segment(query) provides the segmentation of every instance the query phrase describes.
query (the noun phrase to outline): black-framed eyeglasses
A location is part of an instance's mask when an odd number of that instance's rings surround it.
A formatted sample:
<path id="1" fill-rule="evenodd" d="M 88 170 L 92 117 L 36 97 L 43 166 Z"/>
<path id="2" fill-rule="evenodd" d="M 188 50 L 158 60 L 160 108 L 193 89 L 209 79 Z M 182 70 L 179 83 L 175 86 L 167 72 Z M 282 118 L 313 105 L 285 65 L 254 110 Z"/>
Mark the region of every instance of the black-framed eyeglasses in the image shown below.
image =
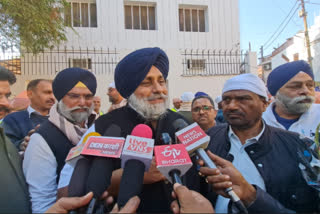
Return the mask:
<path id="1" fill-rule="evenodd" d="M 198 112 L 196 113 L 200 112 L 201 109 L 203 112 L 209 112 L 212 108 L 213 110 L 213 106 L 208 106 L 204 105 L 206 106 L 196 107 L 191 110 L 194 112 Z"/>

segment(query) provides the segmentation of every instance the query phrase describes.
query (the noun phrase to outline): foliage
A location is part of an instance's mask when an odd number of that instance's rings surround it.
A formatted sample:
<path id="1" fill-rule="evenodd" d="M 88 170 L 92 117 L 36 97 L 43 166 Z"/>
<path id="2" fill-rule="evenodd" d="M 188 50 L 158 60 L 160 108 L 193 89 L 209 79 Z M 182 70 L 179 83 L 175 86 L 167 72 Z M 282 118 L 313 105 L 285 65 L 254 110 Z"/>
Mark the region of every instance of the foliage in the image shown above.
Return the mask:
<path id="1" fill-rule="evenodd" d="M 52 48 L 57 45 L 66 40 L 65 30 L 66 28 L 62 14 L 65 7 L 68 7 L 66 0 L 0 0 L 0 47 L 5 50 L 13 46 L 19 49 L 22 48 L 29 52 L 38 53 L 48 48 Z"/>

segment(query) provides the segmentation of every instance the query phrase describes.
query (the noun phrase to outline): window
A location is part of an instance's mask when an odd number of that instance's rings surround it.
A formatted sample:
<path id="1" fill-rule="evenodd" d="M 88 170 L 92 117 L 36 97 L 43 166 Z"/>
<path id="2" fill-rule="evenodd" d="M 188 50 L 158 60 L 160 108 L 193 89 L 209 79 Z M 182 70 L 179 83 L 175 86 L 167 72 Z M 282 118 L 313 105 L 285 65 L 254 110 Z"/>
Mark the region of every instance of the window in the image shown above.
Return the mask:
<path id="1" fill-rule="evenodd" d="M 92 60 L 90 58 L 86 59 L 72 59 L 70 57 L 68 61 L 69 67 L 77 67 L 90 70 L 92 67 Z"/>
<path id="2" fill-rule="evenodd" d="M 141 4 L 143 5 L 137 4 L 133 4 L 135 5 L 124 5 L 125 23 L 125 29 L 147 30 L 155 30 L 156 26 L 155 13 L 155 5 L 151 5 Z"/>
<path id="3" fill-rule="evenodd" d="M 206 31 L 205 26 L 205 9 L 203 8 L 184 8 L 180 7 L 179 10 L 179 29 L 180 31 L 191 32 L 204 32 Z"/>
<path id="4" fill-rule="evenodd" d="M 187 62 L 187 67 L 188 69 L 197 70 L 204 70 L 206 66 L 205 67 L 206 61 L 205 59 L 188 59 Z"/>
<path id="5" fill-rule="evenodd" d="M 67 26 L 78 27 L 97 27 L 97 12 L 96 5 L 95 1 L 85 0 L 87 1 L 77 2 L 71 2 L 70 0 L 69 8 L 68 6 L 65 10 L 64 18 L 65 16 L 65 22 Z"/>

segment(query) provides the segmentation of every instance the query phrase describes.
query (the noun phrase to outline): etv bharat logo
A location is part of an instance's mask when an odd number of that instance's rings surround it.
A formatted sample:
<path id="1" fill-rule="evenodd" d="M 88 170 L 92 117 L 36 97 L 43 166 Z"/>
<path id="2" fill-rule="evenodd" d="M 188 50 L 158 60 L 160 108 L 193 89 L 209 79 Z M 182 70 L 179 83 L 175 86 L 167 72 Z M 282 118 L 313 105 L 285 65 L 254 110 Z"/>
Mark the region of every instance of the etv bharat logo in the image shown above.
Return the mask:
<path id="1" fill-rule="evenodd" d="M 176 150 L 174 147 L 172 150 L 169 150 L 170 146 L 166 146 L 168 147 L 165 147 L 164 151 L 162 151 L 162 154 L 166 157 L 170 157 L 172 154 L 173 158 L 175 158 L 181 154 L 181 151 L 180 150 Z"/>

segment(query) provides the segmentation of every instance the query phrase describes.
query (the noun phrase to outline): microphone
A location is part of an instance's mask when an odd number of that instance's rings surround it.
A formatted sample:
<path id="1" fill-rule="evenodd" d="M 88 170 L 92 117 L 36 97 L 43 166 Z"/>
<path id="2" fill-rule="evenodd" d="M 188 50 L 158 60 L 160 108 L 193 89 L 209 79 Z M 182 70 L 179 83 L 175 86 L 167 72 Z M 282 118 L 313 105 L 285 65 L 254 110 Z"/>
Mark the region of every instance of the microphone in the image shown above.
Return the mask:
<path id="1" fill-rule="evenodd" d="M 127 136 L 121 158 L 121 163 L 123 170 L 123 174 L 121 179 L 120 186 L 117 203 L 120 208 L 124 206 L 130 198 L 141 193 L 143 185 L 144 172 L 149 170 L 152 161 L 154 144 L 154 140 L 151 139 L 152 135 L 152 131 L 150 127 L 144 124 L 138 124 L 132 131 L 131 135 Z"/>
<path id="2" fill-rule="evenodd" d="M 206 149 L 208 145 L 210 138 L 200 127 L 196 122 L 186 127 L 175 133 L 176 137 L 177 140 L 183 144 L 190 155 L 191 156 L 195 155 L 196 154 L 203 160 L 206 166 L 213 169 L 217 168 L 213 161 L 211 160 L 207 154 L 204 149 Z M 224 191 L 230 196 L 230 197 L 237 207 L 241 212 L 248 213 L 247 209 L 246 208 L 240 199 L 233 190 L 231 186 Z"/>
<path id="3" fill-rule="evenodd" d="M 74 169 L 71 179 L 69 183 L 68 192 L 68 197 L 80 197 L 86 194 L 85 184 L 86 184 L 91 162 L 90 160 L 86 158 L 79 159 Z M 72 214 L 77 213 L 77 211 L 75 210 L 73 210 L 68 213 Z"/>
<path id="4" fill-rule="evenodd" d="M 172 184 L 177 183 L 182 184 L 181 178 L 180 177 L 184 175 L 191 167 L 192 166 L 192 162 L 187 151 L 183 145 L 179 144 L 174 144 L 176 145 L 169 145 L 155 146 L 154 151 L 157 168 Z"/>
<path id="5" fill-rule="evenodd" d="M 92 191 L 94 195 L 88 206 L 87 213 L 94 213 L 95 208 L 99 199 L 105 190 L 110 186 L 112 174 L 115 165 L 114 160 L 120 157 L 124 141 L 124 138 L 110 137 L 97 137 L 95 138 L 90 138 L 81 154 L 86 155 L 97 155 L 98 157 L 93 158 L 87 181 L 86 192 Z M 119 126 L 111 124 L 104 134 L 108 136 L 121 136 L 121 130 Z"/>
<path id="6" fill-rule="evenodd" d="M 170 133 L 164 132 L 166 133 L 162 133 L 161 135 L 160 142 L 161 140 L 161 145 L 171 145 L 172 144 L 172 140 L 169 134 Z"/>

